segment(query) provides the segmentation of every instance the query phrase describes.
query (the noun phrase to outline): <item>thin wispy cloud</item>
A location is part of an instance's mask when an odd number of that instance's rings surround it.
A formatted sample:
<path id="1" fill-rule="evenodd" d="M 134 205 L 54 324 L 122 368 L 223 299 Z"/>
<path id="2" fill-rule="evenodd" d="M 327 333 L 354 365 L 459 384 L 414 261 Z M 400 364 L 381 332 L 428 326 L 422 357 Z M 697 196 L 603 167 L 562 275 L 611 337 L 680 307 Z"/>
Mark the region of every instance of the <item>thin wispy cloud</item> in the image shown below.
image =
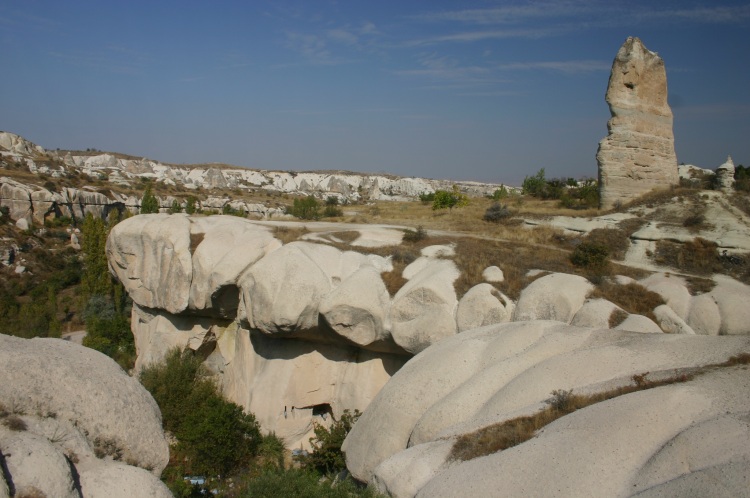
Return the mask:
<path id="1" fill-rule="evenodd" d="M 504 24 L 512 24 L 527 20 L 554 17 L 570 17 L 580 15 L 591 11 L 590 2 L 572 2 L 557 1 L 553 2 L 534 2 L 524 5 L 508 6 L 478 9 L 467 9 L 450 11 L 430 12 L 415 16 L 415 19 L 427 22 L 452 22 L 481 25 Z"/>
<path id="2" fill-rule="evenodd" d="M 582 1 L 561 2 L 532 2 L 522 5 L 487 8 L 428 12 L 410 17 L 413 22 L 439 25 L 445 34 L 416 38 L 405 42 L 405 46 L 421 46 L 445 43 L 466 43 L 504 39 L 529 39 L 563 35 L 571 32 L 596 28 L 620 26 L 636 23 L 643 26 L 667 22 L 673 23 L 688 22 L 699 24 L 737 23 L 750 19 L 750 5 L 732 6 L 698 6 L 691 8 L 667 8 L 652 4 L 620 4 L 605 2 Z"/>
<path id="3" fill-rule="evenodd" d="M 607 72 L 611 70 L 611 62 L 591 60 L 571 60 L 569 61 L 552 61 L 520 62 L 497 65 L 497 69 L 506 71 L 525 70 L 550 70 L 573 74 L 596 72 Z"/>
<path id="4" fill-rule="evenodd" d="M 489 40 L 493 40 L 519 38 L 524 38 L 531 39 L 551 36 L 561 32 L 561 28 L 555 27 L 535 27 L 533 28 L 499 29 L 489 30 L 467 31 L 442 35 L 410 40 L 404 43 L 405 46 L 424 46 L 442 43 L 457 42 L 465 43 Z"/>

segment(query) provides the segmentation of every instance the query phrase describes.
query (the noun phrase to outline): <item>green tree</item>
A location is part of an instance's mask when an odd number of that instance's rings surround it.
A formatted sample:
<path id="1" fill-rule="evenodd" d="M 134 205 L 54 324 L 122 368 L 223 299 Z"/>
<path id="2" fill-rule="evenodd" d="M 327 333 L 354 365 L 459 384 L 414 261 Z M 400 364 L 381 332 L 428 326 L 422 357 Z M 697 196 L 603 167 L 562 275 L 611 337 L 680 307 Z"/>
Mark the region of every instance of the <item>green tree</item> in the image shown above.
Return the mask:
<path id="1" fill-rule="evenodd" d="M 435 192 L 432 209 L 435 210 L 448 208 L 450 212 L 455 207 L 463 207 L 469 204 L 469 200 L 467 195 L 460 192 L 457 185 L 454 185 L 451 191 L 439 190 Z"/>
<path id="2" fill-rule="evenodd" d="M 175 460 L 183 463 L 187 472 L 211 474 L 226 474 L 248 463 L 249 459 L 258 454 L 259 445 L 262 439 L 259 426 L 253 415 L 244 413 L 241 407 L 223 398 L 214 383 L 205 375 L 200 360 L 189 351 L 181 352 L 176 348 L 167 353 L 164 362 L 146 367 L 140 375 L 141 382 L 152 395 L 160 408 L 164 428 L 172 433 L 177 440 Z"/>
<path id="3" fill-rule="evenodd" d="M 159 213 L 159 203 L 152 191 L 152 186 L 150 182 L 149 182 L 146 187 L 143 197 L 141 201 L 140 214 Z"/>
<path id="4" fill-rule="evenodd" d="M 108 265 L 105 248 L 108 231 L 103 220 L 88 213 L 85 218 L 82 228 L 82 241 L 81 246 L 83 253 L 83 274 L 81 280 L 83 294 L 85 298 L 95 295 L 109 295 L 112 290 L 112 280 L 108 270 Z"/>
<path id="5" fill-rule="evenodd" d="M 325 217 L 333 217 L 342 216 L 343 212 L 338 206 L 339 205 L 339 201 L 338 197 L 334 196 L 328 196 L 326 200 L 323 215 Z"/>
<path id="6" fill-rule="evenodd" d="M 320 218 L 319 209 L 319 201 L 313 196 L 311 195 L 301 199 L 295 199 L 290 214 L 301 219 L 316 219 Z"/>
<path id="7" fill-rule="evenodd" d="M 192 215 L 196 213 L 196 205 L 197 199 L 193 196 L 189 196 L 186 202 L 185 211 L 188 215 Z"/>
<path id="8" fill-rule="evenodd" d="M 181 213 L 182 211 L 182 206 L 179 201 L 175 199 L 176 200 L 173 200 L 172 204 L 168 211 L 170 215 L 171 214 Z"/>
<path id="9" fill-rule="evenodd" d="M 86 329 L 83 345 L 101 352 L 111 357 L 125 369 L 132 368 L 135 358 L 134 340 L 130 329 L 129 314 L 129 299 L 121 284 L 114 281 L 109 272 L 105 249 L 108 233 L 119 221 L 119 212 L 111 211 L 107 226 L 102 219 L 89 214 L 85 218 L 82 231 L 83 271 L 81 278 L 81 296 L 84 307 L 83 317 Z"/>
<path id="10" fill-rule="evenodd" d="M 316 423 L 314 427 L 315 436 L 309 439 L 313 451 L 299 459 L 304 469 L 314 470 L 323 474 L 331 474 L 336 473 L 346 468 L 345 455 L 341 448 L 344 440 L 361 414 L 358 409 L 354 412 L 345 409 L 339 421 L 334 421 L 330 428 Z"/>
<path id="11" fill-rule="evenodd" d="M 534 176 L 526 176 L 522 184 L 522 194 L 538 197 L 542 196 L 546 186 L 545 169 L 541 168 Z"/>

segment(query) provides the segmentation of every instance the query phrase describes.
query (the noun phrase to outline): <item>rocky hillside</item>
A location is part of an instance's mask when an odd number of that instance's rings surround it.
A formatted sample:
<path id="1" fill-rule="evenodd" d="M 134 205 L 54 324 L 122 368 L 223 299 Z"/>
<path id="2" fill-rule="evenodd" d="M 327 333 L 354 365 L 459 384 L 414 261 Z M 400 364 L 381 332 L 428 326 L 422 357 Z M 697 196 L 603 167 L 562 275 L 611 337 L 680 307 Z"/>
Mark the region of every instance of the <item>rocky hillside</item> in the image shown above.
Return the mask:
<path id="1" fill-rule="evenodd" d="M 166 187 L 173 187 L 198 198 L 200 208 L 220 210 L 226 205 L 263 217 L 284 214 L 278 206 L 242 201 L 243 193 L 313 195 L 321 199 L 333 196 L 343 203 L 367 200 L 414 200 L 421 194 L 458 185 L 461 191 L 471 196 L 491 195 L 500 185 L 474 182 L 400 177 L 389 175 L 373 175 L 344 172 L 298 172 L 255 170 L 215 164 L 205 165 L 175 165 L 121 154 L 86 151 L 47 150 L 13 133 L 0 132 L 0 168 L 25 174 L 0 176 L 0 204 L 11 208 L 11 218 L 41 221 L 48 215 L 79 217 L 87 212 L 105 216 L 110 209 L 126 209 L 136 212 L 140 204 L 144 179 Z M 158 199 L 164 210 L 170 208 L 177 197 L 163 196 Z M 72 178 L 83 180 L 77 187 L 60 186 L 60 180 Z"/>

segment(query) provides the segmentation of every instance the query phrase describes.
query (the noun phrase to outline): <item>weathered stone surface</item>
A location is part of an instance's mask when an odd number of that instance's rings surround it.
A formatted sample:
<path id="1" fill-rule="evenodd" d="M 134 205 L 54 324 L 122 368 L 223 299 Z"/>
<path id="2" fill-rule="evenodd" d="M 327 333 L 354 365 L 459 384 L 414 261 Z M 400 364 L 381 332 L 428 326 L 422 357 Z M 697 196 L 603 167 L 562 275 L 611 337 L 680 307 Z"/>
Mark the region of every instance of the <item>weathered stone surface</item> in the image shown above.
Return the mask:
<path id="1" fill-rule="evenodd" d="M 150 214 L 137 216 L 122 221 L 113 228 L 107 240 L 106 249 L 110 270 L 123 285 L 134 302 L 143 307 L 164 309 L 172 313 L 178 313 L 188 308 L 193 272 L 190 233 L 190 222 L 185 215 Z"/>
<path id="2" fill-rule="evenodd" d="M 574 316 L 584 303 L 587 296 L 594 288 L 590 282 L 581 276 L 559 273 L 554 273 L 537 279 L 523 290 L 516 305 L 513 321 L 542 320 L 553 320 L 570 323 Z"/>
<path id="3" fill-rule="evenodd" d="M 734 184 L 735 166 L 730 155 L 725 162 L 717 168 L 716 172 L 718 184 L 720 189 L 725 192 L 730 193 L 733 191 Z"/>
<path id="4" fill-rule="evenodd" d="M 647 289 L 660 295 L 668 306 L 683 320 L 687 318 L 691 304 L 692 298 L 687 287 L 685 280 L 680 277 L 664 273 L 655 273 L 638 283 Z"/>
<path id="5" fill-rule="evenodd" d="M 483 326 L 511 321 L 515 304 L 510 299 L 488 283 L 482 283 L 471 288 L 460 300 L 457 308 L 456 319 L 459 333 Z"/>
<path id="6" fill-rule="evenodd" d="M 152 498 L 172 498 L 172 493 L 157 477 L 142 469 L 115 462 L 109 465 L 101 465 L 80 473 L 80 481 L 83 498 L 131 498 L 135 497 Z"/>
<path id="7" fill-rule="evenodd" d="M 155 401 L 136 379 L 130 377 L 112 360 L 99 352 L 65 341 L 54 339 L 23 339 L 0 334 L 0 402 L 28 413 L 54 413 L 57 420 L 69 422 L 86 434 L 92 448 L 96 440 L 109 441 L 121 450 L 122 459 L 144 468 L 152 469 L 157 476 L 166 465 L 168 460 L 168 445 L 161 428 L 161 415 Z"/>
<path id="8" fill-rule="evenodd" d="M 139 372 L 148 365 L 162 361 L 169 349 L 177 348 L 183 350 L 188 347 L 196 351 L 203 343 L 212 327 L 218 320 L 212 317 L 189 316 L 177 315 L 161 310 L 145 310 L 134 303 L 131 315 L 131 330 L 134 336 L 137 356 L 134 369 Z"/>
<path id="9" fill-rule="evenodd" d="M 382 270 L 390 265 L 383 257 L 372 255 L 368 256 L 350 251 L 343 252 L 333 247 L 305 242 L 292 242 L 269 254 L 251 267 L 240 279 L 245 316 L 240 318 L 247 320 L 251 327 L 269 334 L 295 334 L 318 329 L 319 306 L 322 299 L 345 279 L 364 266 L 370 266 Z"/>
<path id="10" fill-rule="evenodd" d="M 390 331 L 386 329 L 387 325 L 388 312 L 390 307 L 390 296 L 378 270 L 372 266 L 363 266 L 346 279 L 336 288 L 323 298 L 319 307 L 319 312 L 326 322 L 336 333 L 360 346 L 369 346 L 377 342 L 383 342 L 390 339 Z"/>
<path id="11" fill-rule="evenodd" d="M 675 384 L 618 397 L 577 411 L 548 425 L 537 437 L 520 446 L 452 466 L 432 480 L 420 490 L 416 497 L 490 496 L 500 488 L 509 496 L 660 496 L 746 496 L 750 481 L 748 477 L 750 425 L 746 419 L 750 404 L 742 393 L 750 389 L 750 376 L 746 370 L 735 368 L 727 371 L 712 372 L 686 384 Z M 544 473 L 529 472 L 530 468 L 544 468 Z"/>
<path id="12" fill-rule="evenodd" d="M 448 461 L 446 447 L 456 437 L 502 421 L 538 412 L 554 390 L 590 393 L 632 384 L 634 375 L 647 374 L 655 379 L 706 364 L 720 363 L 750 347 L 750 337 L 717 337 L 644 334 L 567 326 L 556 321 L 505 323 L 473 330 L 441 341 L 410 360 L 383 388 L 343 443 L 349 470 L 360 480 L 376 479 L 380 488 L 395 492 L 396 496 L 413 496 L 414 489 L 422 487 L 417 496 L 493 496 L 499 488 L 511 495 L 546 496 L 550 489 L 564 489 L 566 495 L 579 496 L 601 492 L 602 475 L 613 476 L 613 483 L 606 479 L 607 496 L 629 495 L 631 486 L 645 476 L 649 478 L 638 490 L 685 474 L 676 467 L 685 450 L 709 463 L 716 447 L 729 448 L 721 464 L 746 459 L 750 400 L 741 393 L 750 388 L 750 373 L 741 367 L 703 374 L 692 381 L 621 396 L 577 411 L 545 427 L 536 437 L 514 448 L 462 463 Z M 733 433 L 710 448 L 695 443 L 718 428 L 695 432 L 666 459 L 671 468 L 645 472 L 645 466 L 684 430 L 694 431 L 704 422 L 713 424 L 727 417 Z M 543 461 L 544 474 L 527 472 Z M 401 470 L 414 469 L 411 481 Z M 425 487 L 421 483 L 435 475 Z"/>
<path id="13" fill-rule="evenodd" d="M 683 334 L 694 335 L 695 331 L 680 317 L 676 314 L 672 308 L 667 305 L 661 305 L 656 308 L 653 311 L 659 326 L 661 330 L 667 333 L 678 334 Z"/>
<path id="14" fill-rule="evenodd" d="M 661 333 L 663 332 L 659 326 L 649 318 L 645 316 L 637 314 L 630 314 L 624 321 L 615 327 L 613 329 L 641 333 Z"/>
<path id="15" fill-rule="evenodd" d="M 281 247 L 281 243 L 273 237 L 269 229 L 233 216 L 214 216 L 205 218 L 190 218 L 190 239 L 202 239 L 193 250 L 192 259 L 193 274 L 191 282 L 189 308 L 196 310 L 212 309 L 222 317 L 231 318 L 235 317 L 240 295 L 238 279 L 253 264 L 269 253 Z"/>
<path id="16" fill-rule="evenodd" d="M 409 280 L 395 295 L 392 302 L 390 316 L 393 340 L 409 353 L 416 354 L 430 345 L 456 333 L 457 329 L 455 315 L 458 302 L 453 284 L 460 274 L 455 264 L 449 260 L 422 257 L 404 269 L 403 276 Z"/>
<path id="17" fill-rule="evenodd" d="M 673 131 L 673 116 L 667 100 L 667 81 L 663 60 L 655 53 L 648 50 L 638 38 L 629 37 L 619 50 L 613 64 L 606 95 L 612 117 L 608 123 L 608 136 L 600 142 L 597 154 L 599 173 L 601 208 L 608 209 L 619 203 L 624 203 L 658 187 L 667 187 L 679 183 Z"/>
<path id="18" fill-rule="evenodd" d="M 357 347 L 306 341 L 237 328 L 236 323 L 223 330 L 216 329 L 218 346 L 213 354 L 223 367 L 222 385 L 225 395 L 255 415 L 264 431 L 273 431 L 284 440 L 287 448 L 309 448 L 309 439 L 313 434 L 314 424 L 330 425 L 332 417 L 338 420 L 345 409 L 364 410 L 382 387 L 409 357 L 365 350 Z"/>
<path id="19" fill-rule="evenodd" d="M 4 466 L 12 479 L 16 496 L 41 496 L 67 498 L 79 498 L 81 494 L 75 489 L 70 467 L 64 455 L 45 438 L 29 432 L 12 432 L 6 429 L 0 423 L 0 451 L 4 459 Z M 3 470 L 0 470 L 0 479 L 2 479 Z M 33 489 L 41 493 L 33 494 Z"/>
<path id="20" fill-rule="evenodd" d="M 394 498 L 413 497 L 433 478 L 446 469 L 451 463 L 446 463 L 453 445 L 453 440 L 439 440 L 413 446 L 401 452 L 386 460 L 375 469 L 371 483 L 380 492 Z"/>
<path id="21" fill-rule="evenodd" d="M 693 297 L 691 301 L 691 307 L 686 322 L 697 334 L 706 335 L 719 335 L 721 328 L 721 315 L 717 304 L 715 298 L 710 295 L 705 294 Z"/>
<path id="22" fill-rule="evenodd" d="M 609 328 L 609 321 L 611 316 L 614 311 L 620 309 L 617 305 L 607 300 L 598 298 L 596 299 L 587 299 L 582 306 L 576 313 L 571 322 L 571 325 L 582 327 Z"/>
<path id="23" fill-rule="evenodd" d="M 487 282 L 494 283 L 500 283 L 504 282 L 504 273 L 499 267 L 495 266 L 492 266 L 485 268 L 482 274 L 483 279 Z"/>
<path id="24" fill-rule="evenodd" d="M 722 335 L 745 335 L 750 334 L 750 300 L 750 286 L 737 281 L 727 276 L 717 274 L 713 277 L 718 285 L 707 294 L 712 297 L 716 303 L 721 317 L 721 324 L 719 332 Z"/>

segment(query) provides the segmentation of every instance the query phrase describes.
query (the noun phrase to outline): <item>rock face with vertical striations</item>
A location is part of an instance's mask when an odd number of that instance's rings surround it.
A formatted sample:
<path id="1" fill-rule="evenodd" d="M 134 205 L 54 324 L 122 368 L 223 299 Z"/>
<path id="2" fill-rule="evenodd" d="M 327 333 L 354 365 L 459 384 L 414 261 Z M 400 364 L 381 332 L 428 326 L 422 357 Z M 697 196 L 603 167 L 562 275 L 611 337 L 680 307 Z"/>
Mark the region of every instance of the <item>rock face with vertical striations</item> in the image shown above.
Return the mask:
<path id="1" fill-rule="evenodd" d="M 667 101 L 667 88 L 666 73 L 663 60 L 654 52 L 649 51 L 637 37 L 629 37 L 618 52 L 613 63 L 606 96 L 612 116 L 608 123 L 608 136 L 600 142 L 597 157 L 600 186 L 601 207 L 607 209 L 635 198 L 655 188 L 677 184 L 679 180 L 673 133 L 673 115 Z"/>

